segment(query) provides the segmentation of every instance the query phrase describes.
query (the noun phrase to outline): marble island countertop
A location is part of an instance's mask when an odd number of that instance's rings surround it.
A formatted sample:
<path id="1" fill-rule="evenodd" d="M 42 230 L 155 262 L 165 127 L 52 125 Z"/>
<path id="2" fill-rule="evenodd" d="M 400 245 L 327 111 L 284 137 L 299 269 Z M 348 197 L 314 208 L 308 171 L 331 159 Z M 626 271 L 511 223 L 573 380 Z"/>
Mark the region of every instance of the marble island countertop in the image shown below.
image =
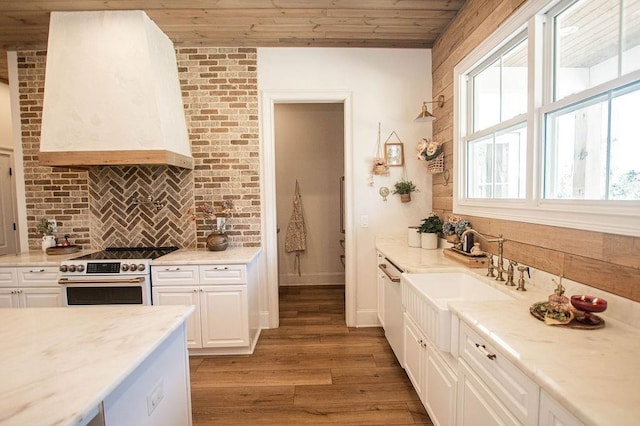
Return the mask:
<path id="1" fill-rule="evenodd" d="M 193 306 L 102 306 L 94 307 L 0 309 L 0 353 L 2 357 L 0 370 L 0 425 L 28 425 L 43 424 L 72 425 L 85 422 L 95 408 L 176 329 L 181 326 L 193 310 Z"/>
<path id="2" fill-rule="evenodd" d="M 635 318 L 639 304 L 579 284 L 568 282 L 566 296 L 586 292 L 609 300 L 609 309 L 599 315 L 606 320 L 605 328 L 594 330 L 572 329 L 547 325 L 530 315 L 529 308 L 535 302 L 546 301 L 553 288 L 539 280 L 550 281 L 551 276 L 539 270 L 531 276 L 539 281 L 527 279 L 527 292 L 516 292 L 514 287 L 507 287 L 491 278 L 485 278 L 486 268 L 472 269 L 443 257 L 442 250 L 425 250 L 407 247 L 405 239 L 398 237 L 385 237 L 376 239 L 376 249 L 409 273 L 433 271 L 444 269 L 465 269 L 483 278 L 487 284 L 513 296 L 515 300 L 474 302 L 453 301 L 448 304 L 449 309 L 492 345 L 500 350 L 503 355 L 581 421 L 587 425 L 613 425 L 634 424 L 640 417 L 640 398 L 637 392 L 640 380 L 640 329 L 633 326 L 637 321 L 624 322 L 619 319 Z"/>

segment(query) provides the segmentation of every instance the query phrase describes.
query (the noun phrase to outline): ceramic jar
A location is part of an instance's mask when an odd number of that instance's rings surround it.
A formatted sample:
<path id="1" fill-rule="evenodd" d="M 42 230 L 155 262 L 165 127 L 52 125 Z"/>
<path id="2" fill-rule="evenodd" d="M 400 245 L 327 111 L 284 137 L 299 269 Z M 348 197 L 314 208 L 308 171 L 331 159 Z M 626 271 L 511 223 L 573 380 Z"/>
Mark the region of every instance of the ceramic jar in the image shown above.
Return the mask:
<path id="1" fill-rule="evenodd" d="M 55 247 L 56 245 L 56 241 L 54 236 L 52 235 L 42 236 L 41 248 L 42 246 L 42 251 L 46 253 L 46 249 L 51 247 Z"/>
<path id="2" fill-rule="evenodd" d="M 228 245 L 228 237 L 226 233 L 222 232 L 214 231 L 207 237 L 206 244 L 208 250 L 213 251 L 223 251 L 227 249 Z"/>
<path id="3" fill-rule="evenodd" d="M 438 245 L 438 235 L 435 233 L 421 233 L 421 246 L 423 249 L 427 249 L 431 250 L 433 249 L 437 249 Z"/>

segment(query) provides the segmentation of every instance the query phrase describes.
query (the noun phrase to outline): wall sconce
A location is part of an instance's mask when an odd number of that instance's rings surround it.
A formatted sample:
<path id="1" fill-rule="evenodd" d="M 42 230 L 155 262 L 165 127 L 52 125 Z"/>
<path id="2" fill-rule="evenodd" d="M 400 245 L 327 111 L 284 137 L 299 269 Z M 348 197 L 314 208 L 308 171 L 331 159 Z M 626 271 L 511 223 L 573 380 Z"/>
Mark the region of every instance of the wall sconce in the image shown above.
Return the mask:
<path id="1" fill-rule="evenodd" d="M 433 121 L 437 118 L 429 112 L 427 108 L 427 104 L 437 103 L 438 107 L 442 108 L 444 104 L 444 99 L 445 101 L 444 95 L 440 95 L 437 101 L 423 102 L 422 109 L 421 113 L 414 119 L 414 122 L 429 122 Z"/>

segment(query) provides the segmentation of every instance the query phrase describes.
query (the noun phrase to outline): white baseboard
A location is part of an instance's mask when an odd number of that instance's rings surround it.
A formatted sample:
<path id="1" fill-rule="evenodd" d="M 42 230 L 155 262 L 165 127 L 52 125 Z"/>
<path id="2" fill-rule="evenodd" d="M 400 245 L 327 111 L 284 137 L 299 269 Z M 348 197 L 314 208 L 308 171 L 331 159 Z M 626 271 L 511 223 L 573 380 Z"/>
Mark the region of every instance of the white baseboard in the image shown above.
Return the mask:
<path id="1" fill-rule="evenodd" d="M 379 322 L 376 309 L 364 309 L 362 310 L 358 310 L 356 314 L 356 323 L 355 327 L 380 327 L 381 325 Z"/>
<path id="2" fill-rule="evenodd" d="M 329 273 L 301 274 L 303 275 L 299 276 L 296 274 L 280 274 L 279 279 L 279 286 L 294 286 L 317 285 L 345 285 L 345 276 L 344 272 L 331 272 Z"/>

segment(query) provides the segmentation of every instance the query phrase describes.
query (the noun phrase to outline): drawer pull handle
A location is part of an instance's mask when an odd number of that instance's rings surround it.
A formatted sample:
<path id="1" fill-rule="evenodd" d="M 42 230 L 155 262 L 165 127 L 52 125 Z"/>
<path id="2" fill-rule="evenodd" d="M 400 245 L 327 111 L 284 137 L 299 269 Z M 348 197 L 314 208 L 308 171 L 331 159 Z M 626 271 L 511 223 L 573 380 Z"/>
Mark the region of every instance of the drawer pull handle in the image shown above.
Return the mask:
<path id="1" fill-rule="evenodd" d="M 390 282 L 400 282 L 400 277 L 395 276 L 390 273 L 387 268 L 387 265 L 385 264 L 379 264 L 378 267 L 381 271 L 383 271 L 386 276 L 392 281 Z"/>
<path id="2" fill-rule="evenodd" d="M 167 268 L 164 270 L 170 272 L 173 271 L 180 271 L 180 268 L 178 267 L 176 268 Z"/>
<path id="3" fill-rule="evenodd" d="M 491 353 L 487 351 L 486 347 L 484 344 L 482 345 L 476 343 L 475 345 L 478 350 L 489 359 L 492 360 L 496 359 L 496 355 Z"/>
<path id="4" fill-rule="evenodd" d="M 227 270 L 230 268 L 226 267 L 215 267 L 212 269 L 217 270 Z"/>
<path id="5" fill-rule="evenodd" d="M 41 269 L 39 270 L 31 270 L 28 272 L 33 273 L 41 273 L 45 272 L 45 269 Z"/>

